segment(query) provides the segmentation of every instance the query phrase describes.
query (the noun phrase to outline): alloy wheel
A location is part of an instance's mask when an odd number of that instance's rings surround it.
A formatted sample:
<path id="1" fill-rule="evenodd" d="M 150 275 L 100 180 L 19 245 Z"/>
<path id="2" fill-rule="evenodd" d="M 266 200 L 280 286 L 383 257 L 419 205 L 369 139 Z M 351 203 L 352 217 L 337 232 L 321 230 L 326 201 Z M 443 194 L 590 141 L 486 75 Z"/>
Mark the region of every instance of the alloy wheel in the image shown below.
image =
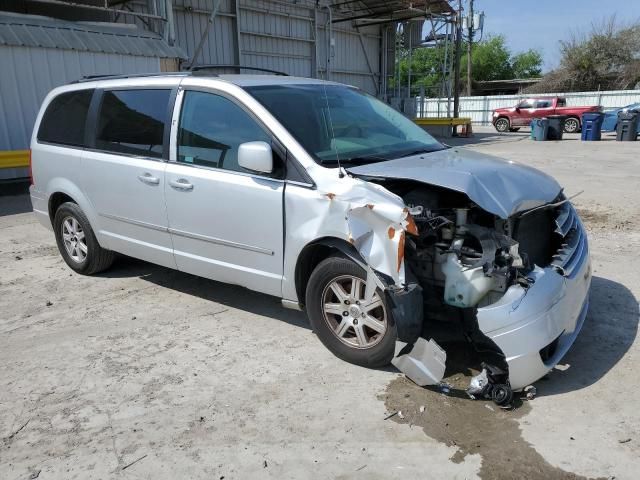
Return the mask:
<path id="1" fill-rule="evenodd" d="M 332 332 L 341 342 L 353 348 L 363 349 L 372 347 L 381 341 L 388 329 L 387 312 L 384 304 L 377 290 L 370 299 L 365 299 L 366 281 L 351 275 L 344 275 L 334 279 L 325 288 L 322 295 L 322 307 L 324 319 Z"/>
<path id="2" fill-rule="evenodd" d="M 63 221 L 61 226 L 62 232 L 62 236 L 66 252 L 73 261 L 77 263 L 82 263 L 87 258 L 88 250 L 86 243 L 85 234 L 77 219 L 71 216 L 67 216 Z"/>
<path id="3" fill-rule="evenodd" d="M 565 132 L 570 133 L 574 133 L 578 130 L 579 126 L 578 122 L 576 119 L 570 118 L 565 121 L 565 127 L 564 125 Z"/>
<path id="4" fill-rule="evenodd" d="M 505 132 L 507 131 L 509 127 L 509 121 L 503 118 L 502 119 L 498 119 L 495 124 L 495 127 L 498 132 Z"/>

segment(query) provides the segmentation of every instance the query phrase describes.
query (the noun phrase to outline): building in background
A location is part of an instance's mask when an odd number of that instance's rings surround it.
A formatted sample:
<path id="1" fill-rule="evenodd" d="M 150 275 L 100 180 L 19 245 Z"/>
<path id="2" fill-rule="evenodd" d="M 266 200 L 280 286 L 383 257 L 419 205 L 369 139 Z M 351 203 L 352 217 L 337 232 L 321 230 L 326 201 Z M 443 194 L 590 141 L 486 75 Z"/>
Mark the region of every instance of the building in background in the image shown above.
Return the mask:
<path id="1" fill-rule="evenodd" d="M 291 75 L 327 79 L 356 86 L 403 109 L 406 92 L 395 78 L 401 45 L 420 45 L 424 19 L 452 17 L 453 11 L 446 0 L 393 1 L 364 0 L 170 0 L 4 0 L 0 6 L 0 166 L 0 179 L 27 175 L 28 148 L 33 124 L 40 104 L 47 92 L 57 86 L 88 76 L 96 75 L 149 73 L 186 69 L 192 65 L 217 65 L 216 72 L 237 73 L 240 66 L 276 70 Z"/>

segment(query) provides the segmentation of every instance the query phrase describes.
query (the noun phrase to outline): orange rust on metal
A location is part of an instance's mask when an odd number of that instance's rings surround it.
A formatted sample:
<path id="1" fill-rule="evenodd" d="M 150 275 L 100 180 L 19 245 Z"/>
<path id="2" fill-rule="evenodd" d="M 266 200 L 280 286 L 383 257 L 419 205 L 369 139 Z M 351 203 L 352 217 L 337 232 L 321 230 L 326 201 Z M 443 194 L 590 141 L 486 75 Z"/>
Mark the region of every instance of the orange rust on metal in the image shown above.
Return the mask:
<path id="1" fill-rule="evenodd" d="M 366 206 L 371 210 L 375 207 L 374 206 L 373 204 L 367 204 Z"/>
<path id="2" fill-rule="evenodd" d="M 355 244 L 355 240 L 351 235 L 350 237 L 349 235 L 348 240 L 351 244 Z"/>
<path id="3" fill-rule="evenodd" d="M 393 239 L 395 235 L 395 229 L 393 227 L 389 227 L 388 232 L 389 239 Z"/>
<path id="4" fill-rule="evenodd" d="M 412 216 L 408 213 L 406 218 L 407 224 L 406 229 L 407 233 L 409 233 L 413 235 L 418 235 L 418 229 L 416 224 L 415 221 Z"/>
<path id="5" fill-rule="evenodd" d="M 335 198 L 336 194 L 330 192 L 325 195 L 331 200 L 333 200 Z"/>
<path id="6" fill-rule="evenodd" d="M 405 243 L 405 236 L 404 232 L 401 232 L 398 247 L 398 257 L 397 270 L 399 273 L 404 259 Z"/>

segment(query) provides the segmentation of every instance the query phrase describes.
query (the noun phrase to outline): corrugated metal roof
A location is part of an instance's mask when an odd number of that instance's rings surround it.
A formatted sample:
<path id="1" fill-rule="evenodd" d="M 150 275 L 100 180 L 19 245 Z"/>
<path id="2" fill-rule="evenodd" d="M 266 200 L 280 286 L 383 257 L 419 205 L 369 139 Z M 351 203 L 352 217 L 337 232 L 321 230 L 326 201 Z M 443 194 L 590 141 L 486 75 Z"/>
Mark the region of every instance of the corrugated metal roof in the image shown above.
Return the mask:
<path id="1" fill-rule="evenodd" d="M 78 22 L 72 22 L 46 17 L 0 12 L 0 45 L 49 48 L 151 57 L 168 58 L 188 58 L 181 48 L 169 45 L 158 35 L 152 32 L 143 30 L 131 24 L 110 24 Z"/>

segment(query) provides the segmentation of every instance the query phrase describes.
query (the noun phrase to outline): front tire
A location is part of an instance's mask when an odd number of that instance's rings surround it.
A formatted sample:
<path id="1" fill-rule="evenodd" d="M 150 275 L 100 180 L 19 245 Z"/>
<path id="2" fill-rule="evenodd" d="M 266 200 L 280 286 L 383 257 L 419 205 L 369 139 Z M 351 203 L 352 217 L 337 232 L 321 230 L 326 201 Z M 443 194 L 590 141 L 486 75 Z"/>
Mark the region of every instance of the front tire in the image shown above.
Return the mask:
<path id="1" fill-rule="evenodd" d="M 510 128 L 510 122 L 507 118 L 501 117 L 496 120 L 494 124 L 495 129 L 499 132 L 503 133 L 507 132 Z"/>
<path id="2" fill-rule="evenodd" d="M 70 202 L 66 202 L 59 207 L 55 214 L 53 225 L 58 248 L 64 260 L 71 269 L 80 274 L 91 275 L 105 270 L 111 266 L 115 258 L 115 253 L 102 248 L 98 242 L 86 216 L 77 204 Z"/>
<path id="3" fill-rule="evenodd" d="M 366 281 L 366 272 L 351 260 L 341 257 L 329 257 L 320 263 L 313 272 L 309 280 L 306 292 L 306 304 L 309 320 L 315 332 L 323 344 L 338 357 L 350 363 L 367 367 L 381 367 L 389 364 L 394 354 L 397 335 L 391 320 L 390 309 L 387 305 L 382 291 L 378 287 L 371 299 L 365 299 Z"/>
<path id="4" fill-rule="evenodd" d="M 567 133 L 576 133 L 580 131 L 580 123 L 578 119 L 576 118 L 573 117 L 566 119 L 564 125 L 564 132 Z"/>

